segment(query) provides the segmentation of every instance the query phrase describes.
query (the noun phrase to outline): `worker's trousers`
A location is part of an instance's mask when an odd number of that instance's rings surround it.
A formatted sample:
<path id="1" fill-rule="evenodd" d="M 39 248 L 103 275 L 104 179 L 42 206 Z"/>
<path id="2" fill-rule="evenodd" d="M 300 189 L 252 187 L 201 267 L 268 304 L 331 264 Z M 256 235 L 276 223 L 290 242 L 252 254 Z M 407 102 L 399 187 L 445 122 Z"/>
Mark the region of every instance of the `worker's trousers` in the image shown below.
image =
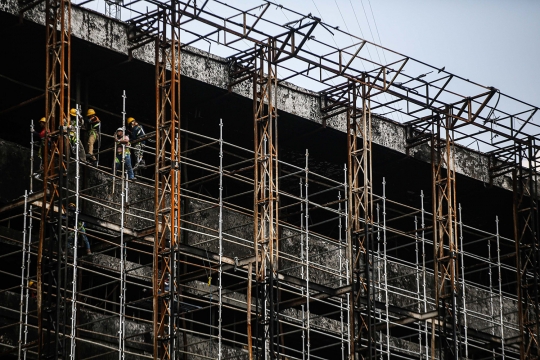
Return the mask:
<path id="1" fill-rule="evenodd" d="M 130 154 L 125 154 L 124 159 L 125 159 L 124 170 L 127 171 L 128 176 L 128 180 L 131 180 L 135 178 L 133 170 L 131 163 L 131 159 Z M 122 155 L 118 153 L 113 163 L 113 174 L 116 175 L 117 171 L 121 171 L 122 169 Z"/>
<path id="2" fill-rule="evenodd" d="M 90 249 L 90 245 L 85 229 L 79 229 L 78 233 L 83 242 L 86 249 Z M 74 246 L 75 232 L 74 231 L 70 231 L 68 235 L 68 244 L 69 248 Z"/>
<path id="3" fill-rule="evenodd" d="M 88 155 L 90 155 L 91 159 L 91 160 L 95 161 L 96 159 L 94 155 L 93 157 L 94 151 L 94 145 L 97 139 L 97 135 L 98 136 L 96 132 L 90 132 L 88 140 Z"/>

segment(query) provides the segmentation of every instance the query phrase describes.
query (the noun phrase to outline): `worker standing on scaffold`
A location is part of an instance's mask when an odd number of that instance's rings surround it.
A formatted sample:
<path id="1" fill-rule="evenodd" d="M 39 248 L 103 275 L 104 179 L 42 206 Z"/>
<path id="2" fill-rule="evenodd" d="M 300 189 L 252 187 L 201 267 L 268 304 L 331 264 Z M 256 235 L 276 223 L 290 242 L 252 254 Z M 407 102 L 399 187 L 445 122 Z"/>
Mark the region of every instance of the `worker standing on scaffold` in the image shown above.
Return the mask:
<path id="1" fill-rule="evenodd" d="M 125 159 L 125 169 L 128 174 L 128 180 L 135 180 L 135 178 L 131 164 L 130 149 L 130 144 L 128 136 L 124 135 L 123 128 L 118 128 L 115 135 L 116 156 L 113 163 L 113 175 L 116 175 L 118 170 L 122 170 L 122 160 Z"/>
<path id="2" fill-rule="evenodd" d="M 45 151 L 45 141 L 47 141 L 46 136 L 47 133 L 46 128 L 46 118 L 42 117 L 39 122 L 39 127 L 40 125 L 39 131 L 35 130 L 33 130 L 34 140 L 37 136 L 39 139 L 39 145 L 38 156 L 40 160 L 39 170 L 42 171 L 43 169 L 43 158 Z M 33 176 L 39 180 L 42 176 L 38 173 L 37 173 Z"/>
<path id="3" fill-rule="evenodd" d="M 79 149 L 79 157 L 81 161 L 86 161 L 86 156 L 84 148 L 81 141 L 77 137 L 76 127 L 78 123 L 81 128 L 83 124 L 77 116 L 77 110 L 73 107 L 70 111 L 71 118 L 70 127 L 68 130 L 68 134 L 72 155 L 76 157 L 77 151 L 77 146 Z M 80 137 L 80 131 L 79 134 Z"/>
<path id="4" fill-rule="evenodd" d="M 94 147 L 96 142 L 98 143 L 97 148 L 99 153 L 100 137 L 101 133 L 100 128 L 101 123 L 99 118 L 98 118 L 94 109 L 88 109 L 87 114 L 87 120 L 89 132 L 88 143 L 88 152 L 89 160 L 91 161 L 92 165 L 97 166 L 98 162 L 97 158 L 94 154 Z"/>
<path id="5" fill-rule="evenodd" d="M 68 226 L 71 228 L 68 233 L 68 246 L 72 247 L 74 246 L 75 232 L 73 229 L 75 228 L 75 220 L 76 204 L 71 202 L 68 206 Z M 77 226 L 78 234 L 83 241 L 86 251 L 87 256 L 91 254 L 90 244 L 86 232 L 85 223 L 81 221 L 77 221 Z"/>
<path id="6" fill-rule="evenodd" d="M 133 141 L 138 140 L 145 136 L 144 130 L 140 124 L 132 117 L 129 117 L 127 120 L 128 127 L 132 128 L 131 129 L 131 133 L 130 140 Z M 135 164 L 133 168 L 134 170 L 139 167 L 145 167 L 145 162 L 143 158 L 143 147 L 145 143 L 144 141 L 138 141 L 134 146 Z"/>

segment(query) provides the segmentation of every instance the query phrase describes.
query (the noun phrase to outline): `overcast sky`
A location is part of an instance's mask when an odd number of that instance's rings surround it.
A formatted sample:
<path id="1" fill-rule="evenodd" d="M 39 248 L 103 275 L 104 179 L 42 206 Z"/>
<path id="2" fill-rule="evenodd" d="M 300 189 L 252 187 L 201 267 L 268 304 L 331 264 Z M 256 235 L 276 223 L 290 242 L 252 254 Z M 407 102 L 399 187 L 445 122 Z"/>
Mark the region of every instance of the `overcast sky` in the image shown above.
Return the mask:
<path id="1" fill-rule="evenodd" d="M 538 89 L 540 82 L 540 0 L 449 0 L 443 1 L 429 0 L 288 0 L 282 4 L 300 11 L 311 12 L 315 15 L 322 13 L 323 21 L 340 26 L 343 30 L 346 23 L 350 33 L 355 33 L 391 49 L 438 67 L 445 66 L 447 71 L 482 84 L 495 87 L 507 94 L 540 107 L 540 93 Z"/>

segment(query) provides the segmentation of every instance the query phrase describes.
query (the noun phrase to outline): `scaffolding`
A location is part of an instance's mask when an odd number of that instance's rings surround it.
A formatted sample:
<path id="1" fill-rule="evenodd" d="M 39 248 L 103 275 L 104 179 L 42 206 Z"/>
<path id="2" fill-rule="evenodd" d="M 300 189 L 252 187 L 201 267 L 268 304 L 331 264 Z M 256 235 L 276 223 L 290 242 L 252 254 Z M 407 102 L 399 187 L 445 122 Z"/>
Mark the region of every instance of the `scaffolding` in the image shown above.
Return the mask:
<path id="1" fill-rule="evenodd" d="M 0 290 L 9 305 L 2 309 L 12 321 L 3 327 L 18 332 L 18 344 L 3 344 L 5 354 L 17 354 L 18 358 L 35 358 L 270 359 L 357 359 L 538 358 L 538 260 L 537 126 L 532 120 L 538 109 L 499 92 L 346 33 L 323 22 L 266 0 L 251 9 L 238 9 L 217 0 L 197 6 L 195 1 L 135 1 L 150 7 L 129 20 L 133 51 L 152 42 L 155 47 L 156 85 L 156 118 L 153 146 L 143 145 L 145 156 L 156 158 L 133 182 L 127 179 L 123 162 L 120 177 L 104 167 L 89 164 L 65 147 L 65 131 L 74 128 L 80 140 L 80 126 L 69 121 L 69 47 L 71 2 L 61 2 L 48 9 L 48 40 L 51 44 L 47 83 L 47 135 L 43 150 L 44 166 L 40 180 L 34 179 L 35 144 L 32 139 L 30 186 L 23 200 L 5 206 L 1 212 L 22 208 L 22 213 L 4 218 L 1 223 L 22 219 L 22 225 L 4 240 L 13 250 L 1 256 L 21 258 L 22 268 L 1 270 L 4 275 L 17 279 L 18 285 Z M 182 49 L 203 40 L 229 49 L 230 88 L 251 83 L 253 102 L 254 151 L 243 148 L 227 139 L 227 124 L 215 118 L 219 138 L 180 127 L 180 61 Z M 287 163 L 278 157 L 278 89 L 280 82 L 304 78 L 320 86 L 322 121 L 346 121 L 347 151 L 342 179 L 312 171 L 307 148 L 303 164 Z M 397 113 L 408 122 L 408 152 L 427 146 L 431 151 L 432 167 L 431 204 L 422 193 L 415 208 L 386 197 L 387 181 L 383 180 L 381 194 L 375 193 L 372 172 L 372 120 L 390 113 Z M 510 173 L 514 182 L 514 239 L 501 236 L 497 217 L 491 233 L 463 222 L 456 192 L 456 153 L 463 142 L 478 142 L 489 155 L 491 180 Z M 363 55 L 370 47 L 387 54 L 390 61 L 381 65 Z M 77 248 L 83 235 L 92 240 L 92 256 L 80 255 Z M 332 45 L 322 40 L 327 32 L 354 45 Z M 519 105 L 518 113 L 498 107 L 500 98 Z M 86 222 L 88 232 L 82 235 L 78 222 Z M 202 36 L 196 24 L 212 29 Z M 42 182 L 43 191 L 34 192 L 34 182 Z M 279 22 L 275 12 L 282 12 L 288 22 Z M 125 122 L 126 94 L 122 94 L 123 118 Z M 465 94 L 458 91 L 460 83 L 468 86 Z M 68 212 L 68 203 L 75 203 L 75 213 Z M 99 153 L 117 152 L 116 145 Z M 134 150 L 135 141 L 121 150 Z M 82 171 L 91 181 L 82 182 Z"/>

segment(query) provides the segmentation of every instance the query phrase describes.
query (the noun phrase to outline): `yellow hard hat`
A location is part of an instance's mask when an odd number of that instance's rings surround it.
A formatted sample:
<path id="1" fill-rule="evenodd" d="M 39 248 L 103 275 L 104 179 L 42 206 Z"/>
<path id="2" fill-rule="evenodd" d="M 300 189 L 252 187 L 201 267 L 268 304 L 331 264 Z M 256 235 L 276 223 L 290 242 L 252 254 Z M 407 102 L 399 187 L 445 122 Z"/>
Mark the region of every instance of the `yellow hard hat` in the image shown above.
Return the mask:
<path id="1" fill-rule="evenodd" d="M 96 114 L 94 110 L 95 109 L 88 109 L 86 117 L 87 116 L 95 115 Z"/>
<path id="2" fill-rule="evenodd" d="M 77 114 L 77 110 L 74 108 L 73 107 L 70 111 L 70 113 L 72 116 L 76 116 Z"/>
<path id="3" fill-rule="evenodd" d="M 31 287 L 34 283 L 34 281 L 30 280 L 28 282 L 28 286 Z"/>
<path id="4" fill-rule="evenodd" d="M 40 120 L 40 122 L 46 122 L 46 118 L 44 117 L 43 116 Z"/>
<path id="5" fill-rule="evenodd" d="M 70 208 L 76 208 L 76 204 L 72 202 L 73 203 L 71 203 L 67 206 Z"/>
<path id="6" fill-rule="evenodd" d="M 129 117 L 127 120 L 127 124 L 129 124 L 134 121 L 136 120 L 132 117 Z"/>

